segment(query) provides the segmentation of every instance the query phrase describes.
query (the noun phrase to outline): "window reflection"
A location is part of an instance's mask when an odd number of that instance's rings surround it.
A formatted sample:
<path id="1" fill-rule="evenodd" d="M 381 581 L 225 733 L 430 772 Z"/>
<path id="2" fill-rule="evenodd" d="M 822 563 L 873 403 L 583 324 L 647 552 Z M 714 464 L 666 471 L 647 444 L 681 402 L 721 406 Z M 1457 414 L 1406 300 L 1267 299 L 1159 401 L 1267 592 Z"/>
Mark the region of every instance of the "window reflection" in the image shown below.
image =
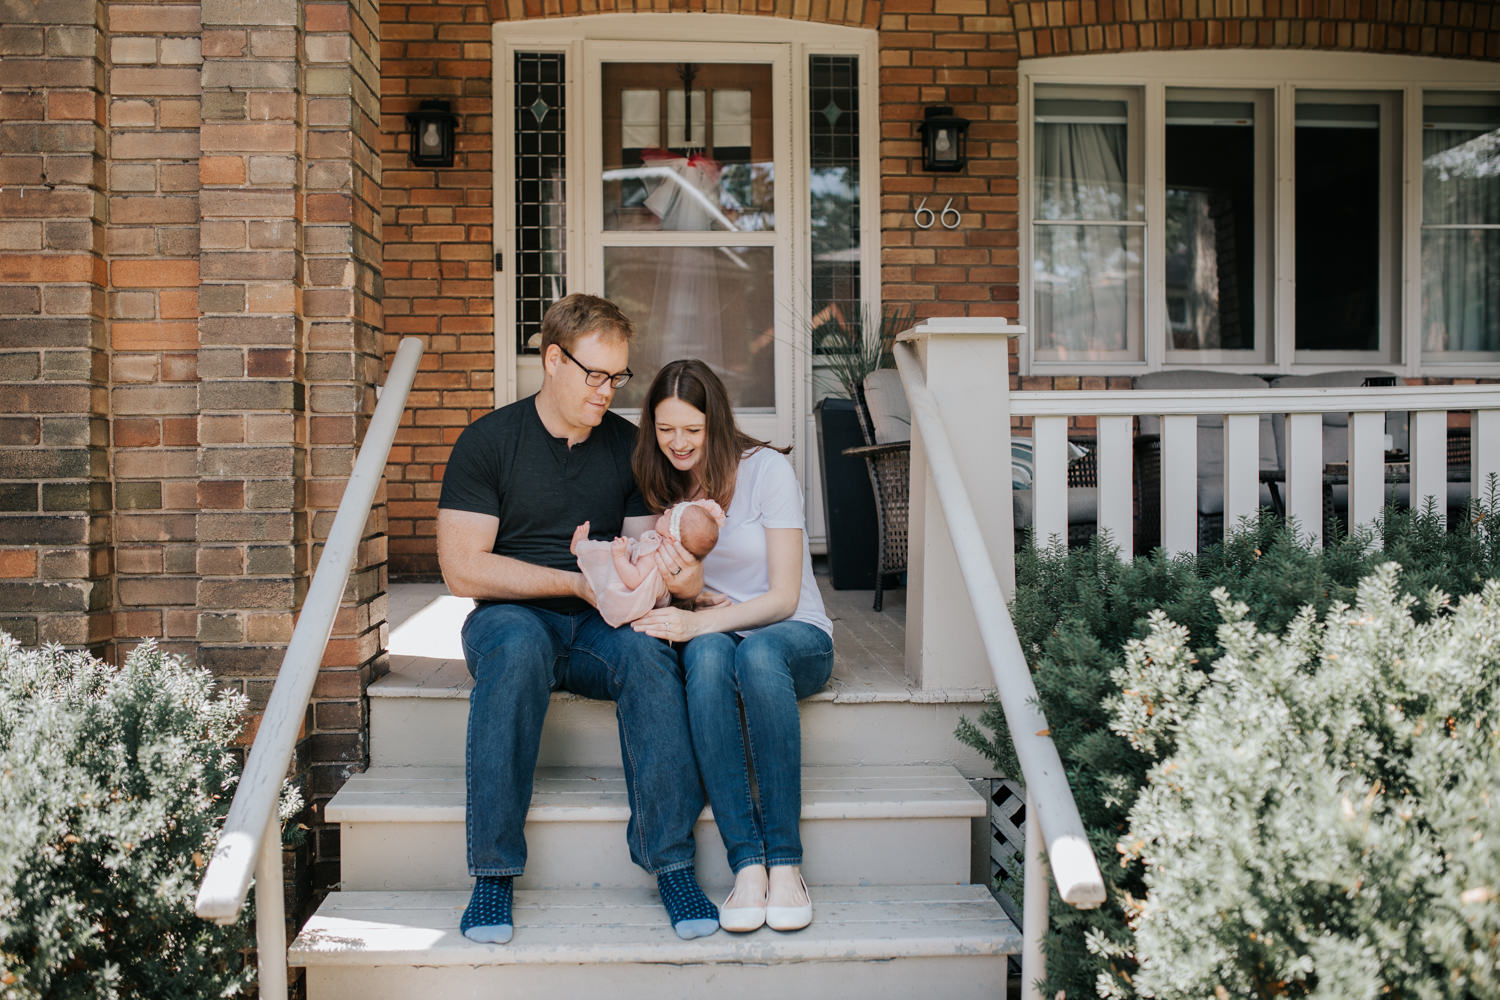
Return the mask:
<path id="1" fill-rule="evenodd" d="M 608 63 L 603 66 L 601 92 L 602 106 L 603 193 L 605 229 L 617 231 L 757 231 L 774 229 L 773 123 L 771 117 L 771 68 L 765 64 Z"/>

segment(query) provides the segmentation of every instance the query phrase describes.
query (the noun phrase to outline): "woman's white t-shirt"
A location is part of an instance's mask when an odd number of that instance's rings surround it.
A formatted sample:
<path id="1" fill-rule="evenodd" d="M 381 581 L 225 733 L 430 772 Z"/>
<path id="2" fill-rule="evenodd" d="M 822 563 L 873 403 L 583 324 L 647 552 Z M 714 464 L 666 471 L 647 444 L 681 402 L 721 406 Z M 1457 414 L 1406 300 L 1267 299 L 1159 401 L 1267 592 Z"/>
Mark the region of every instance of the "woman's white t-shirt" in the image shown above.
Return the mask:
<path id="1" fill-rule="evenodd" d="M 789 460 L 779 452 L 762 447 L 744 456 L 738 467 L 735 490 L 715 547 L 703 560 L 705 586 L 741 603 L 769 592 L 770 586 L 766 529 L 795 529 L 802 532 L 802 566 L 800 591 L 797 608 L 788 619 L 812 624 L 831 635 L 832 631 L 812 569 L 801 489 Z"/>

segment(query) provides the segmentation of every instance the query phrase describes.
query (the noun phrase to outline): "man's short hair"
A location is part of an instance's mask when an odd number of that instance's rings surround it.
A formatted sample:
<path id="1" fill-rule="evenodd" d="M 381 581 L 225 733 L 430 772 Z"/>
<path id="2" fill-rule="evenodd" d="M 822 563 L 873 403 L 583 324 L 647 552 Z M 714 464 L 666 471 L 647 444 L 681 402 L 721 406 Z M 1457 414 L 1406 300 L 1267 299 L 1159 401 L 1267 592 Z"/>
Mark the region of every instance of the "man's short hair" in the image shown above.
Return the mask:
<path id="1" fill-rule="evenodd" d="M 574 293 L 561 298 L 548 309 L 543 319 L 541 329 L 541 351 L 544 356 L 548 347 L 554 343 L 570 352 L 579 339 L 585 335 L 608 331 L 629 342 L 633 339 L 635 328 L 634 322 L 609 299 L 585 293 Z"/>

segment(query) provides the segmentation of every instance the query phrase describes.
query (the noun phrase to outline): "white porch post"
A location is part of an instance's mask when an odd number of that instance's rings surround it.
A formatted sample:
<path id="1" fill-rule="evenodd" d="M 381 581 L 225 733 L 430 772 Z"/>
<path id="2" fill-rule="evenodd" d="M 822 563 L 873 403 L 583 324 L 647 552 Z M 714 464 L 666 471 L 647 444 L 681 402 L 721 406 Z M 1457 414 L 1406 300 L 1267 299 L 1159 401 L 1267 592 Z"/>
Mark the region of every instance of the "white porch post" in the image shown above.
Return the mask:
<path id="1" fill-rule="evenodd" d="M 998 318 L 933 318 L 904 333 L 900 339 L 913 343 L 924 368 L 927 385 L 939 402 L 942 421 L 958 459 L 965 488 L 976 509 L 983 538 L 1007 598 L 1014 594 L 1013 511 L 1010 487 L 1009 341 L 1025 331 Z M 990 688 L 994 682 L 959 569 L 953 543 L 930 476 L 921 435 L 914 426 L 911 459 L 906 650 L 908 670 L 923 689 Z"/>

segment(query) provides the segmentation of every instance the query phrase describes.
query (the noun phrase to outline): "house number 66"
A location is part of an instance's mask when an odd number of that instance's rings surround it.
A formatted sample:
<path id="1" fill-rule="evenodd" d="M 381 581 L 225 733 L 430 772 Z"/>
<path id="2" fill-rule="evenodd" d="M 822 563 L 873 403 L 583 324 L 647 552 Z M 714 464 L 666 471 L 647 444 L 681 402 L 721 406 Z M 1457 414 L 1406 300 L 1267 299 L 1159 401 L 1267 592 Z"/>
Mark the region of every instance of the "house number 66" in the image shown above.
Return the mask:
<path id="1" fill-rule="evenodd" d="M 945 229 L 952 230 L 957 228 L 961 222 L 961 213 L 952 207 L 951 197 L 939 213 L 925 207 L 926 200 L 924 197 L 915 210 L 914 215 L 915 224 L 921 229 L 925 230 L 940 222 Z"/>

